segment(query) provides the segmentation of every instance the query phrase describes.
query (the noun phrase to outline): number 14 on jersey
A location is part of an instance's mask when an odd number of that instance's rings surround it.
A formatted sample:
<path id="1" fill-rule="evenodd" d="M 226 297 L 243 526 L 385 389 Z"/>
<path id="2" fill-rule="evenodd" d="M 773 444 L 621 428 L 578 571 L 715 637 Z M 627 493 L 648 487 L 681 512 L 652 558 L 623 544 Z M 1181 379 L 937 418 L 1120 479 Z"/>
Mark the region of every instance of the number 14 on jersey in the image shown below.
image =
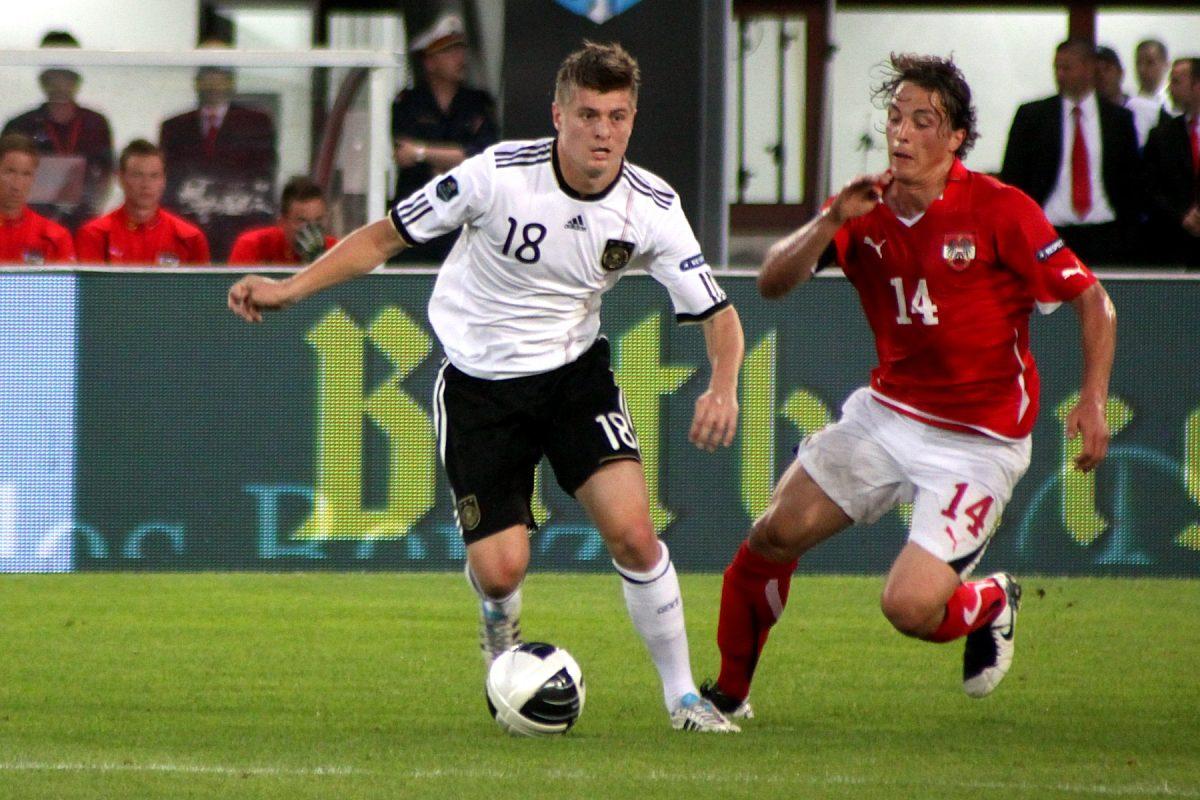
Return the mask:
<path id="1" fill-rule="evenodd" d="M 925 278 L 920 279 L 910 300 L 907 296 L 903 277 L 896 277 L 889 280 L 894 290 L 897 303 L 898 313 L 896 320 L 898 324 L 909 325 L 913 323 L 913 316 L 920 316 L 922 323 L 926 325 L 937 325 L 939 321 L 937 315 L 938 307 L 932 302 Z"/>

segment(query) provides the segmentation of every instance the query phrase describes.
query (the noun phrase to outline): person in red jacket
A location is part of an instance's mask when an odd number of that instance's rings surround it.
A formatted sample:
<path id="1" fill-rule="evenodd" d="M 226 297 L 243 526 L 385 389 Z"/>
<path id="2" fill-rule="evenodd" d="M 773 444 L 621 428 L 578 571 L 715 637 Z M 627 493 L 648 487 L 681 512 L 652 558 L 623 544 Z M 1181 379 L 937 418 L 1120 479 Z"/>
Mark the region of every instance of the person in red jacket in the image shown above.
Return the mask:
<path id="1" fill-rule="evenodd" d="M 281 214 L 276 224 L 248 230 L 239 235 L 233 246 L 229 259 L 229 265 L 255 265 L 278 264 L 297 265 L 310 263 L 336 243 L 336 239 L 326 234 L 324 228 L 327 208 L 321 187 L 307 177 L 298 175 L 289 179 L 282 191 L 280 207 Z"/>
<path id="2" fill-rule="evenodd" d="M 38 150 L 30 138 L 21 134 L 8 134 L 0 137 L 0 262 L 36 265 L 73 262 L 75 253 L 70 233 L 62 226 L 30 209 L 28 203 L 39 160 Z"/>
<path id="3" fill-rule="evenodd" d="M 160 206 L 166 183 L 164 160 L 159 148 L 145 139 L 136 139 L 121 152 L 118 168 L 118 181 L 125 198 L 124 205 L 112 212 L 86 223 L 76 234 L 76 252 L 82 263 L 170 266 L 189 265 L 206 265 L 210 263 L 209 245 L 204 233 L 196 226 L 164 210 Z"/>

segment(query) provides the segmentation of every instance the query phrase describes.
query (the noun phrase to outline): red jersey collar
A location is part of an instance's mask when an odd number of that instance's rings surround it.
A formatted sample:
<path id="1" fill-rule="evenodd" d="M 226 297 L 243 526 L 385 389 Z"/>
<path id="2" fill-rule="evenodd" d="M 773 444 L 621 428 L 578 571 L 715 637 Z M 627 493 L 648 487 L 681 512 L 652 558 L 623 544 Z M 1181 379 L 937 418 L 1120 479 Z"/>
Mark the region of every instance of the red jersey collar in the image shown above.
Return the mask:
<path id="1" fill-rule="evenodd" d="M 161 222 L 162 216 L 161 208 L 156 210 L 153 216 L 146 223 L 137 223 L 133 222 L 127 213 L 124 203 L 115 213 L 117 221 L 120 223 L 120 227 L 130 230 L 136 230 L 151 229 L 157 226 Z"/>
<path id="2" fill-rule="evenodd" d="M 0 214 L 0 226 L 18 226 L 22 224 L 28 219 L 30 212 L 28 206 L 23 206 L 20 212 L 15 218 L 10 218 Z"/>

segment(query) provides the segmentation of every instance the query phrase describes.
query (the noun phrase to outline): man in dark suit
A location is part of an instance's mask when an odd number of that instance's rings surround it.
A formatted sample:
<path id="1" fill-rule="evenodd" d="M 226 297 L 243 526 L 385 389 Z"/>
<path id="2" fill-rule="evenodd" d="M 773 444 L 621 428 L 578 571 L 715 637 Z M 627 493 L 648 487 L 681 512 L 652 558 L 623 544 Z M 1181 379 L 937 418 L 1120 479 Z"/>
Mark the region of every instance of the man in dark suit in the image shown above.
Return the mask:
<path id="1" fill-rule="evenodd" d="M 1028 193 L 1040 205 L 1065 242 L 1086 264 L 1120 264 L 1141 256 L 1129 247 L 1142 213 L 1142 189 L 1136 132 L 1131 112 L 1098 97 L 1095 91 L 1095 47 L 1085 40 L 1071 39 L 1057 46 L 1054 65 L 1058 95 L 1021 105 L 1013 119 L 1000 178 Z"/>
<path id="2" fill-rule="evenodd" d="M 161 127 L 159 142 L 167 163 L 168 184 L 164 205 L 199 224 L 208 234 L 215 262 L 225 261 L 238 234 L 244 229 L 269 223 L 274 217 L 274 182 L 277 166 L 275 127 L 270 117 L 262 112 L 233 102 L 234 78 L 232 70 L 219 67 L 202 67 L 196 72 L 195 85 L 199 103 L 197 108 L 166 120 Z"/>
<path id="3" fill-rule="evenodd" d="M 1168 87 L 1174 106 L 1183 112 L 1180 116 L 1165 119 L 1151 131 L 1144 153 L 1147 185 L 1150 204 L 1150 244 L 1158 249 L 1162 263 L 1200 268 L 1200 58 L 1182 58 L 1175 61 L 1171 69 Z"/>

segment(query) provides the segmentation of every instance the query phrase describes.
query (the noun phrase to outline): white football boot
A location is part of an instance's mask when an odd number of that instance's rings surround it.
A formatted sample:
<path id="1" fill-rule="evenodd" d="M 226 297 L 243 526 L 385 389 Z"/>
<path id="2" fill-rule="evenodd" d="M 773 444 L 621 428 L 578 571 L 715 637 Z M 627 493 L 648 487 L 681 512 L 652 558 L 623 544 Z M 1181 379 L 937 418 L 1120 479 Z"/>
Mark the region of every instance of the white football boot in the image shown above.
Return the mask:
<path id="1" fill-rule="evenodd" d="M 1009 573 L 998 573 L 989 576 L 1005 593 L 1005 606 L 991 624 L 967 635 L 963 659 L 963 687 L 966 694 L 974 698 L 982 698 L 991 693 L 1003 679 L 1011 666 L 1014 650 L 1015 623 L 1020 604 L 1021 587 Z"/>
<path id="2" fill-rule="evenodd" d="M 673 729 L 710 733 L 740 733 L 740 727 L 730 721 L 708 700 L 693 693 L 688 693 L 682 697 L 679 704 L 671 714 L 671 721 Z"/>

